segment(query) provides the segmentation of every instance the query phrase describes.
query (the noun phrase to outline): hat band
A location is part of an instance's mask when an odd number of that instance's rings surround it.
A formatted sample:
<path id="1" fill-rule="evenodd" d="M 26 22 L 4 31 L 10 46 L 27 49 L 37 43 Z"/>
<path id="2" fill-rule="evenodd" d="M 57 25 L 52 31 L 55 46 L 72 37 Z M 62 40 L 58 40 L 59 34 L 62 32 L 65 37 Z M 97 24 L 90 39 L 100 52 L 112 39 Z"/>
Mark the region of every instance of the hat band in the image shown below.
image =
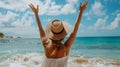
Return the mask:
<path id="1" fill-rule="evenodd" d="M 58 34 L 59 34 L 63 32 L 64 31 L 64 27 L 62 30 L 63 31 L 61 31 L 57 33 L 51 30 L 53 32 L 51 33 Z"/>

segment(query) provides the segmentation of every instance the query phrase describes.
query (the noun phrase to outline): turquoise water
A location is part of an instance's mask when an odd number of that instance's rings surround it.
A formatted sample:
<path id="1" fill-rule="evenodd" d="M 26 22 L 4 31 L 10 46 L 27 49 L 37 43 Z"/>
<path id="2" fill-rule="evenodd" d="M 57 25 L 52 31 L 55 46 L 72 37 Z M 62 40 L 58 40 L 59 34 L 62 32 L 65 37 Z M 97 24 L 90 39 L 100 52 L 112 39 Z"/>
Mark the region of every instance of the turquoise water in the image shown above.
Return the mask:
<path id="1" fill-rule="evenodd" d="M 80 57 L 82 56 L 86 58 L 100 58 L 107 59 L 120 60 L 120 37 L 77 37 L 73 45 L 72 46 L 71 50 L 70 57 Z M 18 54 L 36 53 L 41 53 L 43 54 L 44 52 L 42 47 L 41 42 L 39 38 L 24 38 L 20 39 L 14 38 L 16 39 L 0 39 L 0 60 L 4 58 L 7 58 L 13 55 Z"/>
<path id="2" fill-rule="evenodd" d="M 75 51 L 77 55 L 78 52 L 81 52 L 84 57 L 91 58 L 98 58 L 109 59 L 120 60 L 120 37 L 80 37 L 76 38 L 76 39 L 73 46 L 72 45 L 72 50 L 70 50 L 74 53 Z"/>

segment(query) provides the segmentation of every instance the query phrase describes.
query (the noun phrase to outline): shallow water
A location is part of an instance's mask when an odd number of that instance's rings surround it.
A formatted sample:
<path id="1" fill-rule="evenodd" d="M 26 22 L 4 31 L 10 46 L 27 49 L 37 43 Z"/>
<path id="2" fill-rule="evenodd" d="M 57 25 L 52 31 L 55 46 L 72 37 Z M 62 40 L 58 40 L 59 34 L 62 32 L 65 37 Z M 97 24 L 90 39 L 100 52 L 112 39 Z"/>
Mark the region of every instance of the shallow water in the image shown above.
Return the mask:
<path id="1" fill-rule="evenodd" d="M 69 58 L 68 63 L 68 67 L 120 67 L 120 37 L 77 37 L 71 49 Z M 0 67 L 32 67 L 40 67 L 41 64 L 43 59 L 44 53 L 43 48 L 41 44 L 41 42 L 39 38 L 26 38 L 20 39 L 14 38 L 16 39 L 0 39 Z"/>

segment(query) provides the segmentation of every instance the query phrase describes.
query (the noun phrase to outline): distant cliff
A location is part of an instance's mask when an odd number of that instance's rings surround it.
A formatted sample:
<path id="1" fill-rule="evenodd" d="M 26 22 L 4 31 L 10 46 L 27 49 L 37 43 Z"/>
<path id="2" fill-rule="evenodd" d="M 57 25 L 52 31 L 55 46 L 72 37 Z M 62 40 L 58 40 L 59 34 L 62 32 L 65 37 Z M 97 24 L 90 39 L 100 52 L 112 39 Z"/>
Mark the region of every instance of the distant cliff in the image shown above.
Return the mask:
<path id="1" fill-rule="evenodd" d="M 4 38 L 5 35 L 1 32 L 0 33 L 0 38 Z"/>
<path id="2" fill-rule="evenodd" d="M 7 36 L 3 34 L 5 33 L 0 32 L 0 38 L 14 38 L 11 36 Z"/>

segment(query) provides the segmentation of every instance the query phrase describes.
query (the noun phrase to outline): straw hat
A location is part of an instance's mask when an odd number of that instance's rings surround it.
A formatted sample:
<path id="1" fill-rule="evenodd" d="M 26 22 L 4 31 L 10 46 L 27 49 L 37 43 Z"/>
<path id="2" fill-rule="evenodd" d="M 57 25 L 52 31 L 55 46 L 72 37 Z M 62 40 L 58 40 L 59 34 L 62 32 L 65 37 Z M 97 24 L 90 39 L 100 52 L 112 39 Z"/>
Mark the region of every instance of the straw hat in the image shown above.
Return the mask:
<path id="1" fill-rule="evenodd" d="M 55 40 L 60 40 L 65 38 L 65 37 L 68 33 L 69 28 L 69 24 L 66 23 L 59 20 L 54 20 L 49 24 L 47 25 L 46 29 L 46 33 L 47 37 L 52 39 Z"/>

